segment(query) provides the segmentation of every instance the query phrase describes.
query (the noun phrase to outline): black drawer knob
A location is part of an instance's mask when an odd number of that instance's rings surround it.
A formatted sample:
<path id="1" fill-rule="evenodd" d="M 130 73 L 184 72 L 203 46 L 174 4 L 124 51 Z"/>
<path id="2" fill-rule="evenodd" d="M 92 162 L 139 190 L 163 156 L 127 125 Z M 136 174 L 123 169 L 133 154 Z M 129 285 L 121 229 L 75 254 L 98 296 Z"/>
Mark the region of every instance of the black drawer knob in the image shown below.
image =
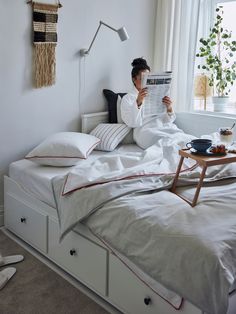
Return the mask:
<path id="1" fill-rule="evenodd" d="M 25 217 L 21 217 L 20 221 L 22 222 L 20 223 L 25 223 L 26 222 L 26 218 Z"/>
<path id="2" fill-rule="evenodd" d="M 144 300 L 145 305 L 149 305 L 151 302 L 151 298 L 149 297 L 145 297 Z"/>
<path id="3" fill-rule="evenodd" d="M 76 254 L 76 250 L 75 249 L 71 249 L 70 252 L 71 257 L 72 256 Z"/>

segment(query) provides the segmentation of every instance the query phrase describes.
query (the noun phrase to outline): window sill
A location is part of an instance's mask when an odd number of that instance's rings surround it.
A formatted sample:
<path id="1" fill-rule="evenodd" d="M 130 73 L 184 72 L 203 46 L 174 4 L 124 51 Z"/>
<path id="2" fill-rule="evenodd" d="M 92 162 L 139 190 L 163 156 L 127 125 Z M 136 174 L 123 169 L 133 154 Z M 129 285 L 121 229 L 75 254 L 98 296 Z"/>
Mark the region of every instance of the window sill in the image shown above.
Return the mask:
<path id="1" fill-rule="evenodd" d="M 185 131 L 185 133 L 192 134 L 198 137 L 207 134 L 211 134 L 218 131 L 220 127 L 231 127 L 236 120 L 236 114 L 228 114 L 215 112 L 205 111 L 190 111 L 188 112 L 176 112 L 176 123 L 179 128 Z M 235 135 L 236 138 L 236 132 Z"/>
<path id="2" fill-rule="evenodd" d="M 236 104 L 235 102 L 231 102 L 225 105 L 224 107 L 224 111 L 218 112 L 219 111 L 214 111 L 214 107 L 211 101 L 207 101 L 206 106 L 206 110 L 204 110 L 203 106 L 203 102 L 204 101 L 195 99 L 194 102 L 194 108 L 192 112 L 193 114 L 194 112 L 206 115 L 210 115 L 220 117 L 232 117 L 236 118 Z"/>
<path id="3" fill-rule="evenodd" d="M 236 112 L 234 113 L 222 112 L 218 112 L 203 110 L 194 110 L 190 112 L 193 113 L 205 115 L 212 116 L 222 117 L 235 118 L 236 120 Z"/>

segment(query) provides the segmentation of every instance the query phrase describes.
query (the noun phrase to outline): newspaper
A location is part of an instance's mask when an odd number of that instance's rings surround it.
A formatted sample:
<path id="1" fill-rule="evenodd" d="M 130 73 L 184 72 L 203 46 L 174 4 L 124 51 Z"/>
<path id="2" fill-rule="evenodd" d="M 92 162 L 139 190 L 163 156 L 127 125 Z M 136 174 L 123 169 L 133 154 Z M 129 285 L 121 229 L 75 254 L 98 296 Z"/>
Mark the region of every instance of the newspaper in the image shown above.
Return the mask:
<path id="1" fill-rule="evenodd" d="M 153 73 L 147 72 L 143 72 L 142 75 L 142 79 L 141 84 L 142 88 L 147 88 L 148 90 L 148 94 L 145 99 L 145 105 L 143 109 L 145 114 L 146 115 L 144 116 L 161 114 L 166 112 L 166 107 L 167 106 L 163 105 L 162 100 L 164 96 L 169 96 L 170 94 L 170 86 L 172 78 L 172 72 Z"/>

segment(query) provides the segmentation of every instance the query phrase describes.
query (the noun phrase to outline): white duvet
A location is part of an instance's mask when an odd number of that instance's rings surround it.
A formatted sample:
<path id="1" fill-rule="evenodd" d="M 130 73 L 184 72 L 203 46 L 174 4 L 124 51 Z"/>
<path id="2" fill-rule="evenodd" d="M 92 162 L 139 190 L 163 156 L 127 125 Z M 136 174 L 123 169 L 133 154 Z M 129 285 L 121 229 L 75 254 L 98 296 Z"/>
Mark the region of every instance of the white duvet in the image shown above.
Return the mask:
<path id="1" fill-rule="evenodd" d="M 99 158 L 95 161 L 82 164 L 83 168 L 74 169 L 66 176 L 60 176 L 53 179 L 53 184 L 61 230 L 61 239 L 80 221 L 86 223 L 93 232 L 135 264 L 152 278 L 181 296 L 187 299 L 204 311 L 213 314 L 223 314 L 227 312 L 229 290 L 235 278 L 236 266 L 236 210 L 231 204 L 235 199 L 234 195 L 235 183 L 225 185 L 223 191 L 221 186 L 212 187 L 205 193 L 200 194 L 201 200 L 197 206 L 193 208 L 177 196 L 167 190 L 171 185 L 179 157 L 177 152 L 179 148 L 179 142 L 174 142 L 170 140 L 151 147 L 142 154 L 115 155 Z M 213 181 L 236 176 L 236 170 L 234 165 L 221 167 L 210 167 L 207 173 L 207 181 Z M 187 159 L 184 167 L 190 171 L 182 172 L 180 183 L 185 184 L 191 184 L 197 181 L 200 169 L 195 167 L 192 161 Z"/>

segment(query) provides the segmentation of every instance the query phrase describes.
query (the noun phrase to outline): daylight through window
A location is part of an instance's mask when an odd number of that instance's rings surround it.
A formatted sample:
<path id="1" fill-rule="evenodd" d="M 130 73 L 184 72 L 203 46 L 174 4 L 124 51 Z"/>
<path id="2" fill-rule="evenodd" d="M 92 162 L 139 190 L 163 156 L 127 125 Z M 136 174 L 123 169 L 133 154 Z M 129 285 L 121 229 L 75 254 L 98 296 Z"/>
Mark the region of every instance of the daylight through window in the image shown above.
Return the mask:
<path id="1" fill-rule="evenodd" d="M 230 83 L 230 91 L 228 94 L 229 97 L 226 104 L 222 107 L 217 109 L 213 102 L 212 96 L 216 96 L 216 87 L 209 88 L 208 83 L 209 79 L 206 77 L 209 76 L 208 69 L 211 71 L 213 66 L 211 60 L 207 54 L 208 46 L 213 47 L 219 51 L 219 45 L 213 43 L 217 41 L 217 33 L 216 38 L 211 41 L 207 47 L 206 42 L 201 42 L 199 37 L 197 45 L 197 56 L 195 61 L 195 65 L 194 98 L 194 110 L 198 110 L 215 111 L 226 113 L 232 113 L 236 114 L 236 81 L 233 74 L 231 74 L 231 80 L 234 79 L 234 83 L 232 86 Z M 236 63 L 236 51 L 234 52 L 234 48 L 236 50 L 236 26 L 235 19 L 236 5 L 236 1 L 216 1 L 218 8 L 222 7 L 223 13 L 222 17 L 223 17 L 220 27 L 221 31 L 222 29 L 232 31 L 230 40 L 223 37 L 222 41 L 230 41 L 235 43 L 235 48 L 233 44 L 230 49 L 233 49 L 232 53 L 234 54 L 233 57 L 226 58 L 226 67 L 230 64 Z M 214 11 L 217 13 L 213 15 L 214 23 L 213 21 L 212 26 L 210 26 L 214 28 L 214 24 L 217 20 L 217 14 L 221 12 Z M 224 53 L 223 48 L 221 48 L 221 58 Z M 209 59 L 206 63 L 206 56 Z M 228 53 L 231 53 L 229 50 Z M 204 74 L 208 76 L 204 76 Z M 236 71 L 236 64 L 235 69 Z"/>

